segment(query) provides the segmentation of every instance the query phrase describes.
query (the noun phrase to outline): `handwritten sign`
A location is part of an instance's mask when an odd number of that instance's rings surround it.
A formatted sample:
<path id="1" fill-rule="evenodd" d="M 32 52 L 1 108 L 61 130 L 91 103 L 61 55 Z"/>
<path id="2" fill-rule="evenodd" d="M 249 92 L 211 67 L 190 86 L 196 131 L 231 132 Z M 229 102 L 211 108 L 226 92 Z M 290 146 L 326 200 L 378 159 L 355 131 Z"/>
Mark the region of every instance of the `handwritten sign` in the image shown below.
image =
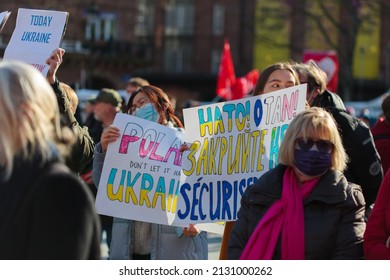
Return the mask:
<path id="1" fill-rule="evenodd" d="M 186 130 L 186 140 L 189 144 L 190 149 L 183 154 L 182 173 L 181 177 L 182 185 L 180 189 L 176 214 L 176 219 L 184 224 L 193 223 L 207 223 L 221 221 L 235 220 L 240 206 L 240 199 L 245 190 L 259 178 L 263 173 L 276 166 L 280 144 L 291 120 L 305 108 L 306 92 L 306 85 L 301 85 L 264 95 L 192 108 L 183 110 Z"/>
<path id="2" fill-rule="evenodd" d="M 107 151 L 99 185 L 96 201 L 96 208 L 98 213 L 111 216 L 168 225 L 174 223 L 177 200 L 177 195 L 180 189 L 181 159 L 180 147 L 184 140 L 184 133 L 174 129 L 130 115 L 119 113 L 112 124 L 120 129 L 121 135 L 117 141 L 109 145 Z"/>
<path id="3" fill-rule="evenodd" d="M 6 11 L 5 12 L 1 12 L 0 15 L 0 34 L 1 32 L 11 13 L 12 12 Z"/>
<path id="4" fill-rule="evenodd" d="M 18 11 L 16 26 L 9 43 L 5 51 L 4 56 L 4 60 L 19 60 L 31 64 L 41 72 L 45 77 L 48 70 L 48 66 L 45 62 L 50 55 L 52 51 L 60 46 L 61 40 L 64 34 L 68 16 L 67 12 L 39 10 L 25 9 L 20 8 Z"/>

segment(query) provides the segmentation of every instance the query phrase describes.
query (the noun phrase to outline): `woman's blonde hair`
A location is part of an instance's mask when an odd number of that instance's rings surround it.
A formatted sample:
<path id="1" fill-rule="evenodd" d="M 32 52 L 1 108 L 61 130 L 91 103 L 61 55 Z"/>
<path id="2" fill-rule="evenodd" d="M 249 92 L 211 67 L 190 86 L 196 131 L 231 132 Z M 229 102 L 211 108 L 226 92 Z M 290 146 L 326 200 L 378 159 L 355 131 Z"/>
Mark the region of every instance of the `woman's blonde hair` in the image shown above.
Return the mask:
<path id="1" fill-rule="evenodd" d="M 293 119 L 288 128 L 281 144 L 279 151 L 279 156 L 278 160 L 279 164 L 287 165 L 293 167 L 295 166 L 295 161 L 294 157 L 296 142 L 297 138 L 302 138 L 306 139 L 315 138 L 329 141 L 334 145 L 331 154 L 332 162 L 331 169 L 342 172 L 345 170 L 348 159 L 336 124 L 332 116 L 324 109 L 317 107 L 313 107 L 304 110 Z"/>
<path id="2" fill-rule="evenodd" d="M 71 130 L 66 128 L 62 129 L 60 125 L 60 118 L 57 100 L 54 92 L 51 87 L 41 73 L 31 66 L 21 62 L 11 61 L 0 61 L 0 129 L 1 133 L 0 150 L 0 165 L 4 172 L 6 177 L 12 173 L 14 157 L 17 155 L 21 156 L 25 159 L 31 159 L 33 155 L 39 155 L 44 160 L 48 159 L 54 152 L 53 145 L 57 145 L 63 152 L 66 148 L 61 144 L 70 143 L 73 136 Z"/>

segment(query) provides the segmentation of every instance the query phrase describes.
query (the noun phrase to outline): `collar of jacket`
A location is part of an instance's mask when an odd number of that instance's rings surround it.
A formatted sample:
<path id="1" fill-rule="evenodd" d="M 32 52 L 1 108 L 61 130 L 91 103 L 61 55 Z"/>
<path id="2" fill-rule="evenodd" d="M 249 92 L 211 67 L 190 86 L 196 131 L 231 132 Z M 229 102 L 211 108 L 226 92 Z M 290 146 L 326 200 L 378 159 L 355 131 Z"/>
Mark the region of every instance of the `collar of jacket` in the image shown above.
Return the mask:
<path id="1" fill-rule="evenodd" d="M 327 109 L 328 108 L 334 108 L 338 110 L 345 111 L 346 111 L 345 105 L 339 95 L 336 94 L 327 90 L 326 89 L 323 93 L 317 96 L 312 105 L 314 107 L 319 107 Z"/>
<path id="2" fill-rule="evenodd" d="M 281 198 L 282 190 L 282 185 L 283 175 L 287 167 L 279 164 L 277 167 L 262 175 L 254 185 L 252 185 L 244 194 L 242 198 L 253 204 L 271 205 L 276 200 Z M 347 198 L 347 189 L 348 183 L 342 173 L 337 171 L 329 171 L 324 174 L 310 195 L 305 199 L 304 204 L 307 204 L 313 201 L 320 201 L 329 204 L 336 204 L 345 201 Z"/>

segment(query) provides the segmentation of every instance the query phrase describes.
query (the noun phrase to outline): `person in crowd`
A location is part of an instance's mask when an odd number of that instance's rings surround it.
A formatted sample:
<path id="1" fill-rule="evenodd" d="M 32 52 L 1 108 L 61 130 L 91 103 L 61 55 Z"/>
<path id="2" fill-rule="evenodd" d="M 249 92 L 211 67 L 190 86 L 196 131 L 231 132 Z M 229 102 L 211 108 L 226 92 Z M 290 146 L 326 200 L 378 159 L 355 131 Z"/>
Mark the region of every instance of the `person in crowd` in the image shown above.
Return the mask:
<path id="1" fill-rule="evenodd" d="M 371 129 L 374 139 L 376 148 L 381 158 L 384 175 L 390 167 L 390 94 L 382 101 L 381 108 L 382 106 L 383 117 L 380 117 L 375 125 Z"/>
<path id="2" fill-rule="evenodd" d="M 270 65 L 262 71 L 260 76 L 256 84 L 253 94 L 255 96 L 272 92 L 294 86 L 299 84 L 299 80 L 298 75 L 290 63 L 286 62 L 281 62 Z M 235 221 L 229 221 L 225 223 L 219 258 L 220 260 L 224 260 L 228 259 L 228 244 L 230 237 L 230 233 L 234 225 Z"/>
<path id="3" fill-rule="evenodd" d="M 367 127 L 371 129 L 371 127 L 375 124 L 377 120 L 376 119 L 372 114 L 368 108 L 364 108 L 359 116 L 359 119 L 363 121 L 367 126 Z"/>
<path id="4" fill-rule="evenodd" d="M 93 184 L 92 173 L 94 142 L 89 132 L 88 127 L 80 125 L 76 118 L 76 114 L 78 107 L 79 99 L 74 89 L 69 85 L 59 81 L 56 75 L 59 68 L 63 60 L 65 50 L 58 48 L 52 52 L 50 56 L 45 62 L 50 66 L 46 78 L 51 85 L 56 95 L 61 115 L 61 125 L 72 128 L 77 135 L 78 139 L 71 148 L 71 152 L 66 159 L 66 163 L 70 169 L 80 176 L 80 177 L 88 186 L 94 197 L 96 196 L 96 189 Z"/>
<path id="5" fill-rule="evenodd" d="M 108 129 L 113 122 L 117 113 L 121 112 L 122 108 L 122 98 L 116 90 L 107 88 L 102 88 L 99 92 L 95 99 L 90 101 L 94 104 L 93 110 L 94 116 L 96 120 L 102 123 L 103 129 Z M 110 250 L 112 235 L 113 217 L 105 215 L 99 215 L 101 221 L 102 227 L 102 234 L 105 230 L 106 236 L 107 244 Z M 92 180 L 92 184 L 97 188 L 99 185 L 99 180 Z M 92 177 L 96 171 L 94 166 Z M 101 142 L 101 135 L 98 143 Z M 102 171 L 98 171 L 99 173 Z"/>
<path id="6" fill-rule="evenodd" d="M 59 68 L 63 60 L 63 56 L 66 50 L 58 48 L 52 52 L 50 56 L 45 63 L 49 65 L 49 69 L 46 78 L 52 87 L 56 95 L 61 117 L 61 124 L 73 129 L 78 137 L 78 140 L 72 147 L 70 155 L 66 158 L 66 162 L 72 171 L 80 175 L 88 174 L 92 169 L 93 160 L 94 142 L 90 136 L 87 128 L 80 126 L 74 115 L 75 111 L 74 107 L 76 98 L 78 104 L 78 98 L 74 91 L 71 87 L 59 82 L 56 75 Z M 68 96 L 73 96 L 71 102 Z"/>
<path id="7" fill-rule="evenodd" d="M 93 110 L 95 118 L 103 124 L 103 131 L 110 126 L 113 122 L 117 113 L 121 112 L 122 108 L 122 99 L 120 95 L 116 90 L 108 88 L 102 88 L 99 92 L 95 99 L 91 102 L 95 105 L 94 106 Z"/>
<path id="8" fill-rule="evenodd" d="M 71 129 L 60 125 L 60 115 L 56 97 L 52 89 L 40 72 L 31 66 L 20 62 L 4 62 L 0 63 L 0 224 L 0 259 L 39 259 L 43 260 L 58 259 L 100 259 L 100 244 L 99 239 L 100 225 L 94 206 L 93 199 L 86 186 L 63 162 L 63 157 L 75 139 L 75 135 Z"/>
<path id="9" fill-rule="evenodd" d="M 363 259 L 363 236 L 365 229 L 365 202 L 360 186 L 348 182 L 343 173 L 346 166 L 347 156 L 343 147 L 337 126 L 330 114 L 322 108 L 313 107 L 304 110 L 293 119 L 288 128 L 280 146 L 278 161 L 278 165 L 261 176 L 254 185 L 247 188 L 241 199 L 241 207 L 238 213 L 238 218 L 231 233 L 228 253 L 229 259 L 313 259 L 317 260 L 326 259 Z"/>
<path id="10" fill-rule="evenodd" d="M 299 78 L 296 72 L 292 66 L 290 62 L 280 62 L 269 66 L 261 72 L 261 74 L 255 86 L 253 93 L 254 96 L 272 92 L 294 86 L 299 84 Z"/>
<path id="11" fill-rule="evenodd" d="M 184 228 L 118 218 L 114 218 L 111 247 L 110 250 L 110 259 L 146 259 L 159 260 L 182 259 L 208 259 L 207 233 L 199 231 L 195 225 L 190 225 Z M 149 85 L 140 87 L 137 91 L 132 93 L 127 106 L 127 112 L 131 115 L 158 123 L 176 129 L 183 130 L 183 126 L 179 119 L 175 116 L 172 106 L 167 95 L 164 91 L 157 87 Z M 95 148 L 94 171 L 94 182 L 99 182 L 107 148 L 109 144 L 115 141 L 120 137 L 120 133 L 119 129 L 113 126 L 109 126 L 104 131 L 101 138 L 101 142 L 97 144 Z"/>
<path id="12" fill-rule="evenodd" d="M 381 164 L 381 160 L 376 148 L 373 137 L 368 127 L 359 119 L 350 115 L 347 111 L 341 98 L 337 95 L 327 90 L 326 73 L 318 67 L 315 61 L 311 60 L 306 63 L 295 63 L 293 66 L 298 73 L 301 84 L 307 83 L 307 94 L 306 99 L 310 106 L 320 107 L 325 109 L 330 112 L 338 125 L 343 144 L 349 159 L 347 166 L 344 173 L 348 181 L 355 183 L 361 186 L 363 191 L 364 197 L 368 208 L 375 202 L 376 196 L 383 177 L 383 172 Z"/>
<path id="13" fill-rule="evenodd" d="M 138 88 L 143 86 L 150 85 L 148 81 L 147 80 L 140 77 L 133 77 L 128 80 L 126 88 L 127 96 L 125 105 L 126 104 L 127 104 L 130 97 L 133 92 L 137 91 Z M 126 106 L 123 106 L 123 112 L 127 113 L 126 112 Z"/>
<path id="14" fill-rule="evenodd" d="M 96 95 L 93 95 L 86 99 L 84 111 L 85 115 L 85 117 L 83 123 L 84 126 L 88 127 L 88 129 L 89 133 L 95 144 L 100 142 L 101 135 L 103 131 L 103 123 L 95 118 L 94 109 L 96 99 Z"/>
<path id="15" fill-rule="evenodd" d="M 65 83 L 61 82 L 59 82 L 59 90 L 65 93 L 67 98 L 69 101 L 69 108 L 71 112 L 72 112 L 74 116 L 78 107 L 79 101 L 79 100 L 77 95 L 73 88 L 69 85 Z"/>
<path id="16" fill-rule="evenodd" d="M 365 259 L 371 260 L 375 260 L 384 259 L 390 260 L 390 188 L 390 171 L 388 170 L 381 185 L 375 204 L 367 222 L 366 230 L 364 234 L 364 253 Z"/>
<path id="17" fill-rule="evenodd" d="M 97 95 L 95 94 L 87 98 L 85 105 L 84 111 L 85 115 L 85 119 L 83 123 L 84 126 L 88 127 L 89 133 L 95 144 L 100 142 L 101 135 L 103 131 L 103 123 L 95 118 L 94 109 Z M 112 224 L 113 218 L 109 216 L 103 215 L 99 215 L 100 220 L 102 228 L 102 239 L 103 237 L 103 232 L 107 233 L 106 234 L 106 241 L 108 249 L 109 250 L 111 239 Z M 94 182 L 92 178 L 92 171 L 88 174 L 87 174 L 82 177 L 87 184 L 93 194 L 95 199 L 97 195 L 97 187 Z M 117 97 L 118 101 L 120 99 Z"/>

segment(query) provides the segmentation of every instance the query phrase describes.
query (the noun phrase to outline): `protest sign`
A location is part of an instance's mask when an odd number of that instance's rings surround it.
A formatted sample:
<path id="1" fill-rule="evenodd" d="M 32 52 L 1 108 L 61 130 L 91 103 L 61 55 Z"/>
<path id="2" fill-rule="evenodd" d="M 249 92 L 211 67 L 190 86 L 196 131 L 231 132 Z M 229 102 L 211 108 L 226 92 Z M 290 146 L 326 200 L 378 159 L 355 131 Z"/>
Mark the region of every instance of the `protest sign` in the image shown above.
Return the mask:
<path id="1" fill-rule="evenodd" d="M 306 92 L 306 84 L 279 91 L 254 97 L 185 109 L 184 118 L 186 125 L 186 133 L 132 116 L 119 113 L 112 124 L 120 129 L 121 135 L 117 141 L 109 145 L 104 164 L 96 200 L 96 210 L 101 214 L 128 219 L 176 226 L 192 224 L 198 224 L 198 228 L 208 231 L 220 232 L 223 225 L 217 222 L 235 220 L 239 209 L 241 196 L 247 187 L 255 182 L 263 173 L 276 166 L 279 146 L 291 120 L 305 108 Z M 189 145 L 190 149 L 181 154 L 179 150 L 185 140 Z"/>
<path id="2" fill-rule="evenodd" d="M 183 110 L 186 130 L 186 140 L 189 144 L 190 149 L 183 153 L 182 163 L 181 184 L 176 211 L 176 221 L 185 224 L 191 223 L 198 224 L 232 220 L 236 220 L 241 197 L 247 187 L 254 183 L 263 173 L 276 166 L 280 144 L 291 120 L 305 108 L 306 94 L 306 84 L 267 94 L 242 99 L 234 101 L 217 103 Z"/>
<path id="3" fill-rule="evenodd" d="M 12 12 L 6 11 L 5 12 L 1 12 L 0 15 L 0 34 L 2 30 L 5 25 L 6 22 L 8 18 L 11 13 Z"/>
<path id="4" fill-rule="evenodd" d="M 116 142 L 109 144 L 106 155 L 96 198 L 96 208 L 98 213 L 116 217 L 162 224 L 172 224 L 174 220 L 178 193 L 180 186 L 181 158 L 180 147 L 184 140 L 184 133 L 172 128 L 126 114 L 118 113 L 112 125 L 120 129 L 121 135 Z"/>
<path id="5" fill-rule="evenodd" d="M 32 65 L 40 71 L 45 77 L 49 68 L 49 67 L 45 62 L 49 57 L 53 50 L 59 47 L 64 34 L 68 16 L 67 12 L 41 10 L 27 9 L 19 8 L 18 12 L 15 29 L 8 44 L 4 54 L 4 60 L 18 60 Z"/>

